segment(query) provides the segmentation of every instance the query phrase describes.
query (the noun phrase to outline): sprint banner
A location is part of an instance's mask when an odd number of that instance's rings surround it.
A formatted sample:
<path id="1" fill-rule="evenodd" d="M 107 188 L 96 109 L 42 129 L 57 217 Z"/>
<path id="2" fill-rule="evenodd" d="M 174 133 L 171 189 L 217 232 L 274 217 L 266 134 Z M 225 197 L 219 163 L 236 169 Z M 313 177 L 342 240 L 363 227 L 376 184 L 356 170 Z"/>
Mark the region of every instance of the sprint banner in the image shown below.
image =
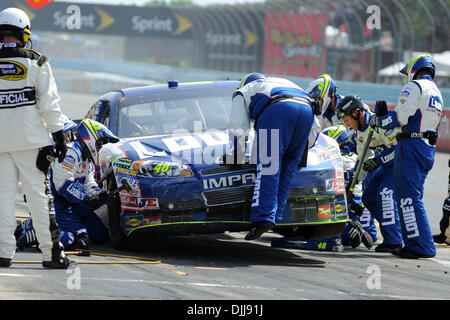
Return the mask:
<path id="1" fill-rule="evenodd" d="M 0 9 L 2 10 L 8 7 L 16 7 L 25 11 L 31 19 L 31 26 L 32 30 L 45 31 L 99 34 L 130 36 L 137 36 L 187 38 L 192 38 L 192 25 L 191 21 L 182 15 L 166 7 L 145 7 L 125 6 L 97 5 L 83 4 L 75 2 L 51 2 L 47 1 L 46 5 L 39 6 L 37 5 L 30 6 L 29 0 L 11 0 L 7 1 L 3 0 Z"/>

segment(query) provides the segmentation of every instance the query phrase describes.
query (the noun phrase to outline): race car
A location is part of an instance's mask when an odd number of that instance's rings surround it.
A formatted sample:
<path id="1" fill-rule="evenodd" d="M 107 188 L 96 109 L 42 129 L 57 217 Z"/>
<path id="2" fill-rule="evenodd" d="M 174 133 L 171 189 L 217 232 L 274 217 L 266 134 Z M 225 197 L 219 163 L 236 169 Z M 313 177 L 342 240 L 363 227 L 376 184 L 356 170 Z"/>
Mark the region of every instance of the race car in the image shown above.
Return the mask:
<path id="1" fill-rule="evenodd" d="M 221 81 L 194 83 L 181 83 L 170 81 L 166 84 L 129 88 L 111 91 L 101 96 L 88 111 L 86 117 L 103 123 L 122 140 L 118 143 L 104 145 L 100 152 L 100 182 L 105 184 L 111 192 L 122 186 L 125 179 L 131 187 L 132 191 L 122 190 L 114 202 L 108 205 L 108 220 L 112 243 L 117 248 L 125 247 L 133 240 L 142 240 L 173 235 L 248 231 L 251 226 L 249 219 L 255 179 L 255 164 L 251 163 L 252 133 L 247 144 L 246 163 L 238 165 L 224 164 L 222 159 L 229 147 L 229 138 L 226 130 L 231 107 L 231 95 L 238 86 L 238 81 Z M 335 140 L 322 134 L 318 134 L 315 144 L 308 152 L 307 166 L 298 169 L 292 186 L 283 220 L 279 221 L 273 231 L 286 236 L 303 236 L 314 239 L 338 236 L 343 230 L 348 217 L 345 195 L 343 164 L 338 145 Z"/>

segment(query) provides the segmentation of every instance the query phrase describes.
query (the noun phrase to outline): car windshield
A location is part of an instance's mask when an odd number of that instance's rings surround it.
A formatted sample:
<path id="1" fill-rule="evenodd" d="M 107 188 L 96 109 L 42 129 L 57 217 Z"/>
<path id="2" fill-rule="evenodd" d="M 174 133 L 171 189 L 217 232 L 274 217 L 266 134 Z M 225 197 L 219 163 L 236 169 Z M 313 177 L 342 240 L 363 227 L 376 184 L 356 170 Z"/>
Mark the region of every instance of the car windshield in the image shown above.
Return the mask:
<path id="1" fill-rule="evenodd" d="M 177 89 L 160 92 L 155 92 L 144 95 L 126 97 L 119 104 L 117 127 L 118 136 L 122 138 L 149 135 L 159 135 L 176 133 L 183 129 L 185 133 L 212 129 L 225 130 L 227 127 L 229 116 L 231 109 L 231 97 L 234 89 L 228 88 L 184 89 Z"/>

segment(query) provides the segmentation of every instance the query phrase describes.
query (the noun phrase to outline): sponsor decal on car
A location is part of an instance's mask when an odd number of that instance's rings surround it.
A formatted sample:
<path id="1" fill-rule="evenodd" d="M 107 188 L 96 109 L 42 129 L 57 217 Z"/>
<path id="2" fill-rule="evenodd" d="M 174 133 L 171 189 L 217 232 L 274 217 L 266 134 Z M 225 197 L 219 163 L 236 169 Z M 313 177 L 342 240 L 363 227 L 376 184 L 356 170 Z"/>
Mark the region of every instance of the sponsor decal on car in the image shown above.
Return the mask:
<path id="1" fill-rule="evenodd" d="M 331 208 L 330 204 L 325 204 L 327 205 L 322 205 L 318 206 L 318 216 L 320 219 L 327 218 L 331 217 Z"/>
<path id="2" fill-rule="evenodd" d="M 129 176 L 133 176 L 133 177 L 137 175 L 137 172 L 136 171 L 121 167 L 120 167 L 116 169 L 116 172 L 119 173 Z"/>
<path id="3" fill-rule="evenodd" d="M 159 203 L 157 198 L 150 198 L 146 199 L 141 199 L 138 206 L 140 208 L 151 210 L 159 209 Z"/>
<path id="4" fill-rule="evenodd" d="M 246 174 L 242 174 L 232 175 L 227 177 L 213 178 L 203 180 L 203 185 L 204 189 L 218 188 L 225 187 L 230 187 L 238 185 L 242 185 L 247 184 L 254 183 L 256 179 L 256 177 L 255 173 L 244 173 Z"/>
<path id="5" fill-rule="evenodd" d="M 161 224 L 162 220 L 162 216 L 158 215 L 153 216 L 153 215 L 151 216 L 145 216 L 144 219 L 144 225 Z"/>
<path id="6" fill-rule="evenodd" d="M 346 203 L 344 202 L 336 202 L 338 203 L 334 203 L 333 206 L 334 212 L 336 216 L 345 216 L 347 214 Z"/>
<path id="7" fill-rule="evenodd" d="M 345 192 L 345 181 L 342 177 L 341 179 L 330 179 L 326 180 L 326 191 L 328 192 L 332 192 L 341 193 Z"/>
<path id="8" fill-rule="evenodd" d="M 125 158 L 122 158 L 115 160 L 114 163 L 115 166 L 121 168 L 130 168 L 132 164 L 133 161 L 131 159 Z"/>
<path id="9" fill-rule="evenodd" d="M 144 220 L 142 215 L 136 215 L 132 216 L 129 216 L 125 218 L 125 223 L 126 227 L 133 228 L 139 227 L 139 226 L 143 225 L 143 220 Z"/>

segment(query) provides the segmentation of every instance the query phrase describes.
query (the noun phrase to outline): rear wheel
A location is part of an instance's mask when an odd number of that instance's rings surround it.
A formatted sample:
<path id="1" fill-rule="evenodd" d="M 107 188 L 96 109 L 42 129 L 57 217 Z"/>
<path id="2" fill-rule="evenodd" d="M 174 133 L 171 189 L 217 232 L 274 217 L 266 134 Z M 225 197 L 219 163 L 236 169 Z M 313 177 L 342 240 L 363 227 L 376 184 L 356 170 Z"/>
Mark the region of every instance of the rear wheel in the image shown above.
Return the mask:
<path id="1" fill-rule="evenodd" d="M 114 248 L 119 249 L 127 249 L 129 245 L 129 242 L 123 230 L 122 224 L 122 220 L 120 216 L 121 212 L 121 203 L 119 195 L 117 194 L 112 202 L 108 203 L 108 217 L 110 236 L 111 242 Z M 113 176 L 108 177 L 108 191 L 112 191 L 117 189 L 117 185 L 115 180 Z"/>

